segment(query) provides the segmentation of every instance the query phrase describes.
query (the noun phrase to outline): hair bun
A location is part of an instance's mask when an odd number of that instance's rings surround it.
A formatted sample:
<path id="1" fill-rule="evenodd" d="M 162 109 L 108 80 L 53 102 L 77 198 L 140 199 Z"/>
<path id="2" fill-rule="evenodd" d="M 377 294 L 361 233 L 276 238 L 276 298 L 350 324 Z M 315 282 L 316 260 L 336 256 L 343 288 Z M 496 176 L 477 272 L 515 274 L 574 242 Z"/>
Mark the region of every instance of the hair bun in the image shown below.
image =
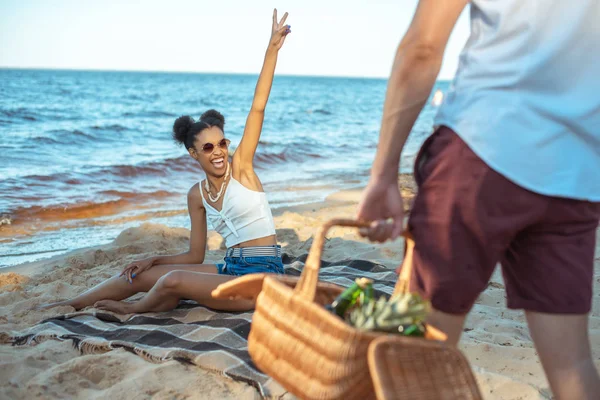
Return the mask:
<path id="1" fill-rule="evenodd" d="M 223 115 L 219 112 L 213 109 L 205 111 L 201 116 L 200 121 L 204 122 L 211 126 L 217 126 L 222 130 L 224 129 L 225 119 Z"/>
<path id="2" fill-rule="evenodd" d="M 186 139 L 189 131 L 194 122 L 193 118 L 189 116 L 181 116 L 174 121 L 173 130 L 173 137 L 175 141 L 181 144 L 186 144 Z"/>

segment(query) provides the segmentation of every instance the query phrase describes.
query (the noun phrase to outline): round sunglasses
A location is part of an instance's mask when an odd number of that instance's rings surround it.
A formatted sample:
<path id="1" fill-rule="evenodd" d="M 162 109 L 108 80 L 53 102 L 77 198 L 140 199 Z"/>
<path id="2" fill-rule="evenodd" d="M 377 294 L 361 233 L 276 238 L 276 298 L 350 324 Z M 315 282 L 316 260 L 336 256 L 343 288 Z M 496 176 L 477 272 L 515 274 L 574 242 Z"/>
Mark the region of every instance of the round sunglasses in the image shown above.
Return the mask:
<path id="1" fill-rule="evenodd" d="M 207 143 L 203 144 L 201 148 L 202 150 L 205 154 L 209 154 L 213 152 L 214 150 L 217 145 L 220 149 L 225 150 L 227 149 L 230 143 L 230 141 L 231 140 L 223 138 L 225 139 L 220 140 L 216 145 L 212 143 Z"/>

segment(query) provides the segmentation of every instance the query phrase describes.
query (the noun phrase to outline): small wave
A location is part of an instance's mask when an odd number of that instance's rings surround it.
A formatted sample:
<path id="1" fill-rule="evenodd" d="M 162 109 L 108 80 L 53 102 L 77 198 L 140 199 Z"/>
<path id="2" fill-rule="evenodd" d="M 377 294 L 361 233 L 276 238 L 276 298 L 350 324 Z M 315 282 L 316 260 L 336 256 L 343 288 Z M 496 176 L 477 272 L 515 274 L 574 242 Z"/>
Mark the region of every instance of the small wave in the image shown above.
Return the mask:
<path id="1" fill-rule="evenodd" d="M 94 176 L 102 177 L 106 176 L 115 175 L 129 177 L 134 177 L 151 175 L 158 176 L 166 176 L 174 172 L 193 172 L 198 171 L 199 168 L 197 163 L 188 155 L 184 155 L 179 157 L 166 159 L 135 165 L 116 165 L 93 173 Z"/>
<path id="2" fill-rule="evenodd" d="M 48 132 L 60 138 L 65 138 L 65 136 L 73 136 L 82 137 L 88 139 L 97 139 L 96 137 L 92 135 L 76 129 L 72 130 L 62 129 L 56 129 L 48 131 Z"/>
<path id="3" fill-rule="evenodd" d="M 34 143 L 42 145 L 51 145 L 59 144 L 63 143 L 52 138 L 43 136 L 38 137 L 31 138 L 31 139 Z"/>
<path id="4" fill-rule="evenodd" d="M 287 161 L 290 161 L 288 156 L 285 151 L 280 153 L 257 153 L 254 160 L 257 167 L 259 168 L 265 165 L 270 165 L 280 163 Z"/>
<path id="5" fill-rule="evenodd" d="M 14 122 L 15 120 L 30 121 L 53 121 L 76 120 L 80 118 L 77 115 L 65 114 L 66 110 L 48 107 L 38 109 L 34 112 L 29 109 L 21 107 L 16 109 L 0 110 L 0 115 L 11 118 L 9 122 Z"/>
<path id="6" fill-rule="evenodd" d="M 82 131 L 78 130 L 74 130 L 70 132 L 75 136 L 79 137 L 83 137 L 87 139 L 95 139 L 95 137 Z"/>
<path id="7" fill-rule="evenodd" d="M 90 219 L 118 214 L 134 207 L 137 209 L 142 208 L 142 204 L 152 200 L 168 198 L 176 194 L 165 191 L 145 192 L 130 192 L 108 191 L 113 193 L 118 199 L 100 202 L 83 201 L 78 203 L 62 204 L 57 204 L 49 206 L 33 206 L 18 208 L 12 211 L 10 215 L 6 214 L 6 218 L 9 224 L 22 225 L 27 223 Z"/>
<path id="8" fill-rule="evenodd" d="M 32 221 L 17 226 L 13 226 L 10 230 L 4 230 L 0 226 L 0 243 L 10 243 L 20 238 L 22 243 L 23 237 L 31 236 L 43 232 L 62 231 L 70 229 L 82 229 L 94 227 L 122 225 L 130 222 L 154 220 L 160 218 L 167 218 L 187 214 L 187 209 L 163 210 L 154 210 L 148 209 L 137 215 L 117 215 L 106 218 L 90 219 L 58 220 L 46 220 L 43 224 L 39 224 Z M 29 252 L 24 252 L 5 254 L 0 255 L 0 257 L 19 256 L 30 254 L 45 253 L 67 250 L 66 248 Z"/>
<path id="9" fill-rule="evenodd" d="M 332 112 L 331 112 L 327 110 L 321 109 L 317 109 L 312 111 L 310 110 L 306 111 L 309 113 L 311 113 L 325 115 L 332 115 Z"/>
<path id="10" fill-rule="evenodd" d="M 49 144 L 72 145 L 76 145 L 82 142 L 86 142 L 92 145 L 99 142 L 105 142 L 115 140 L 110 135 L 96 134 L 92 132 L 87 132 L 77 129 L 70 130 L 68 129 L 55 129 L 47 132 L 50 136 L 42 136 L 35 138 L 43 143 Z"/>
<path id="11" fill-rule="evenodd" d="M 70 204 L 47 206 L 49 207 L 36 206 L 32 206 L 15 210 L 12 214 L 15 222 L 20 224 L 26 221 L 36 220 L 37 221 L 57 221 L 75 219 L 82 219 L 114 214 L 118 209 L 122 209 L 129 203 L 125 200 L 116 200 L 100 203 L 86 202 Z"/>
<path id="12" fill-rule="evenodd" d="M 270 165 L 291 162 L 298 162 L 296 163 L 307 161 L 307 159 L 322 158 L 322 155 L 312 152 L 313 147 L 308 145 L 294 145 L 294 150 L 287 148 L 280 152 L 258 151 L 255 156 L 255 164 L 259 169 Z"/>
<path id="13" fill-rule="evenodd" d="M 101 126 L 95 125 L 90 128 L 90 129 L 95 130 L 107 131 L 120 132 L 125 131 L 130 129 L 128 128 L 118 124 L 113 124 L 111 125 Z"/>
<path id="14" fill-rule="evenodd" d="M 69 248 L 58 248 L 60 249 L 45 250 L 37 251 L 25 252 L 9 253 L 0 255 L 0 257 L 15 257 L 29 255 L 46 254 L 50 254 L 63 251 L 69 250 Z"/>
<path id="15" fill-rule="evenodd" d="M 37 117 L 31 113 L 28 109 L 24 108 L 18 108 L 16 109 L 0 110 L 0 114 L 10 118 L 19 118 L 23 120 L 32 121 L 36 121 Z"/>
<path id="16" fill-rule="evenodd" d="M 144 221 L 159 218 L 163 218 L 176 216 L 186 214 L 189 212 L 184 209 L 180 210 L 154 211 L 143 212 L 143 214 L 131 216 L 125 216 L 114 218 L 107 220 L 99 220 L 91 221 L 89 225 L 93 226 L 97 226 L 116 225 L 134 221 Z"/>
<path id="17" fill-rule="evenodd" d="M 38 182 L 59 181 L 64 179 L 60 179 L 66 175 L 61 173 L 62 174 L 40 175 L 28 175 L 24 177 L 19 179 L 26 179 L 28 182 L 27 186 L 28 185 L 34 184 Z M 9 179 L 8 182 L 11 183 L 15 182 L 18 183 L 18 179 Z"/>
<path id="18" fill-rule="evenodd" d="M 130 112 L 126 112 L 122 114 L 125 117 L 177 117 L 178 115 L 173 113 L 162 111 L 158 111 L 154 110 L 156 111 L 148 111 L 134 112 L 136 113 Z"/>

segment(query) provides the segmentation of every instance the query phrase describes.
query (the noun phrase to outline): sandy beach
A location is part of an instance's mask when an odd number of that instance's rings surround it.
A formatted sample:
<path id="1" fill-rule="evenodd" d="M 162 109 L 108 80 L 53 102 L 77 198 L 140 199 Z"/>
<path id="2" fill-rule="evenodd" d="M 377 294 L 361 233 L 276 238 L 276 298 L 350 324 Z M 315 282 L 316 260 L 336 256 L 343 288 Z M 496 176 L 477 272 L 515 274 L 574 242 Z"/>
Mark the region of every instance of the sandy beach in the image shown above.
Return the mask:
<path id="1" fill-rule="evenodd" d="M 184 365 L 174 361 L 161 364 L 152 364 L 124 350 L 117 350 L 102 354 L 81 356 L 69 343 L 50 340 L 36 346 L 13 347 L 8 344 L 0 345 L 0 399 L 67 398 L 92 399 L 252 399 L 260 397 L 254 388 L 193 366 Z M 81 250 L 49 259 L 4 269 L 0 275 L 0 331 L 4 335 L 26 328 L 47 317 L 73 311 L 69 306 L 45 311 L 30 311 L 31 306 L 72 296 L 120 271 L 128 262 L 154 254 L 172 254 L 187 250 L 189 231 L 183 228 L 173 228 L 151 223 L 144 223 L 137 227 L 124 230 L 111 244 Z M 479 298 L 467 322 L 461 347 L 472 365 L 485 399 L 550 399 L 550 393 L 529 334 L 522 311 L 509 311 L 505 306 L 505 294 L 501 276 L 497 270 L 488 288 Z M 308 241 L 319 225 L 332 217 L 353 217 L 360 189 L 339 192 L 328 197 L 326 202 L 279 210 L 274 213 L 279 241 L 285 252 L 293 256 L 307 253 L 309 245 Z M 401 261 L 403 248 L 400 241 L 374 245 L 362 239 L 352 229 L 336 228 L 331 233 L 324 259 L 337 260 L 349 257 L 379 262 L 394 269 Z M 595 292 L 592 317 L 590 322 L 592 347 L 596 364 L 600 368 L 600 275 L 598 267 L 594 280 Z M 206 262 L 217 262 L 222 259 L 224 250 L 221 238 L 212 231 L 209 236 Z M 416 189 L 409 176 L 402 176 L 403 195 L 410 201 Z M 596 267 L 600 266 L 600 240 L 597 244 Z"/>

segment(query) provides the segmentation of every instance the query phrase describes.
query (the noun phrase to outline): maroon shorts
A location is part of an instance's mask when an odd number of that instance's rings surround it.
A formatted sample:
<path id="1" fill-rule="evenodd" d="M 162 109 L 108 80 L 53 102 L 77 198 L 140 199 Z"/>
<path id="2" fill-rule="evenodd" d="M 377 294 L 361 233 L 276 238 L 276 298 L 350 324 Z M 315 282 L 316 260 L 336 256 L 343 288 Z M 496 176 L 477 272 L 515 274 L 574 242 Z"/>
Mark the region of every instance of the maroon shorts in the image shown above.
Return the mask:
<path id="1" fill-rule="evenodd" d="M 441 127 L 423 145 L 415 162 L 415 178 L 419 187 L 409 219 L 409 228 L 415 239 L 414 269 L 411 286 L 432 301 L 433 307 L 445 313 L 463 314 L 469 311 L 479 295 L 485 289 L 497 263 L 501 263 L 506 289 L 508 307 L 547 313 L 588 313 L 591 307 L 596 229 L 600 218 L 600 203 L 545 196 L 531 192 L 515 184 L 490 168 L 449 128 Z"/>

